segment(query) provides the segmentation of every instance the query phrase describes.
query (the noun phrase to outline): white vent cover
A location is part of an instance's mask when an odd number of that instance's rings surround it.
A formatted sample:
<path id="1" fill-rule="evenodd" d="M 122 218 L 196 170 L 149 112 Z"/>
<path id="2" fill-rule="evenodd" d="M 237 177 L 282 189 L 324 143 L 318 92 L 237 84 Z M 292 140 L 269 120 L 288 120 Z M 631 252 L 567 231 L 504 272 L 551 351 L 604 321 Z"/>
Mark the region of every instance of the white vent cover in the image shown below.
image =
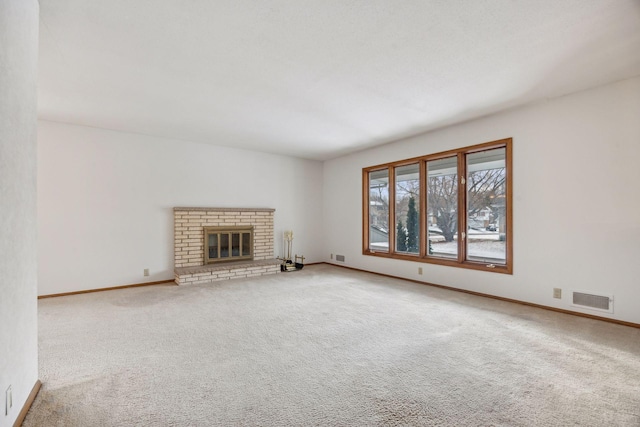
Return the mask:
<path id="1" fill-rule="evenodd" d="M 613 313 L 613 295 L 599 294 L 590 292 L 573 290 L 572 293 L 572 305 L 578 307 L 611 313 Z"/>

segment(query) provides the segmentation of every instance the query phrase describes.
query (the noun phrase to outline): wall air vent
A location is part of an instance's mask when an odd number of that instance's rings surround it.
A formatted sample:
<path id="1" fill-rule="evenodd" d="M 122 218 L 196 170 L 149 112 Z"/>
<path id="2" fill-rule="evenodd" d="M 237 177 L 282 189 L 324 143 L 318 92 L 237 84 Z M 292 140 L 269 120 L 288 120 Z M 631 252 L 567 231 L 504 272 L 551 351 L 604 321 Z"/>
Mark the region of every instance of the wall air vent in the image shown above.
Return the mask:
<path id="1" fill-rule="evenodd" d="M 343 255 L 336 255 L 336 261 L 345 262 L 345 256 Z"/>
<path id="2" fill-rule="evenodd" d="M 572 293 L 572 305 L 578 307 L 613 313 L 613 295 L 595 294 L 591 292 L 577 291 L 573 290 Z"/>

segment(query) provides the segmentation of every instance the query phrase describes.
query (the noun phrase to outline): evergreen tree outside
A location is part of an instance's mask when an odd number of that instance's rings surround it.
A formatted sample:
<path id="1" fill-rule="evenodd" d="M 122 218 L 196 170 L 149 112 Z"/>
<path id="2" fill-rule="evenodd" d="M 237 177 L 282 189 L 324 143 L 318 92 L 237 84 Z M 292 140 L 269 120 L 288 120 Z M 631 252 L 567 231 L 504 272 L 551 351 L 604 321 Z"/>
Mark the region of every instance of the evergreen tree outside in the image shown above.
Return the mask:
<path id="1" fill-rule="evenodd" d="M 403 224 L 401 220 L 399 220 L 397 225 L 396 236 L 397 247 L 396 250 L 400 252 L 407 252 L 407 231 Z"/>
<path id="2" fill-rule="evenodd" d="M 408 252 L 415 253 L 419 253 L 419 232 L 418 213 L 416 208 L 415 201 L 414 197 L 410 197 L 408 205 L 407 221 L 406 242 L 406 249 Z"/>

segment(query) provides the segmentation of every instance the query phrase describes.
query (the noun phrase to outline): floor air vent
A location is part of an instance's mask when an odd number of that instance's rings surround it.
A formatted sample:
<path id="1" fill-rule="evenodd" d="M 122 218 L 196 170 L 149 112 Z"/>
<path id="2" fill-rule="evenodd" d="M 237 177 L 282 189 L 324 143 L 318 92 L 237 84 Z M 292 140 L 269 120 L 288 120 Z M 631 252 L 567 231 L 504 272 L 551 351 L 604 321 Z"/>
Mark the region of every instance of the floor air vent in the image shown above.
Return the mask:
<path id="1" fill-rule="evenodd" d="M 572 296 L 572 305 L 578 307 L 613 313 L 613 296 L 609 295 L 595 294 L 587 292 L 577 291 L 573 291 Z"/>

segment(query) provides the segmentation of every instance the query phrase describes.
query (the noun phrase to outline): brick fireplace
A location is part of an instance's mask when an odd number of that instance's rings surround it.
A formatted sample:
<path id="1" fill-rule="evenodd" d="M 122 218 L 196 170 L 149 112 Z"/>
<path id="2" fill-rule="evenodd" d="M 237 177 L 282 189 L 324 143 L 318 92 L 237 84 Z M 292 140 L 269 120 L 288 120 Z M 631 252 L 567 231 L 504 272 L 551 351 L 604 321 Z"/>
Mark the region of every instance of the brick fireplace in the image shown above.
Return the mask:
<path id="1" fill-rule="evenodd" d="M 176 207 L 174 211 L 174 264 L 175 282 L 179 285 L 194 284 L 279 273 L 281 262 L 274 258 L 274 233 L 273 229 L 274 209 L 262 208 L 218 208 Z M 251 230 L 252 257 L 245 256 L 241 259 L 227 261 L 220 259 L 224 253 L 234 253 L 237 230 L 238 251 L 246 254 L 246 236 L 242 235 L 243 230 Z M 206 243 L 204 234 L 213 230 L 222 230 L 214 234 L 216 239 L 210 236 Z M 211 258 L 205 255 L 205 249 L 208 255 L 215 253 L 216 262 L 209 263 Z M 227 241 L 227 250 L 218 246 Z"/>

